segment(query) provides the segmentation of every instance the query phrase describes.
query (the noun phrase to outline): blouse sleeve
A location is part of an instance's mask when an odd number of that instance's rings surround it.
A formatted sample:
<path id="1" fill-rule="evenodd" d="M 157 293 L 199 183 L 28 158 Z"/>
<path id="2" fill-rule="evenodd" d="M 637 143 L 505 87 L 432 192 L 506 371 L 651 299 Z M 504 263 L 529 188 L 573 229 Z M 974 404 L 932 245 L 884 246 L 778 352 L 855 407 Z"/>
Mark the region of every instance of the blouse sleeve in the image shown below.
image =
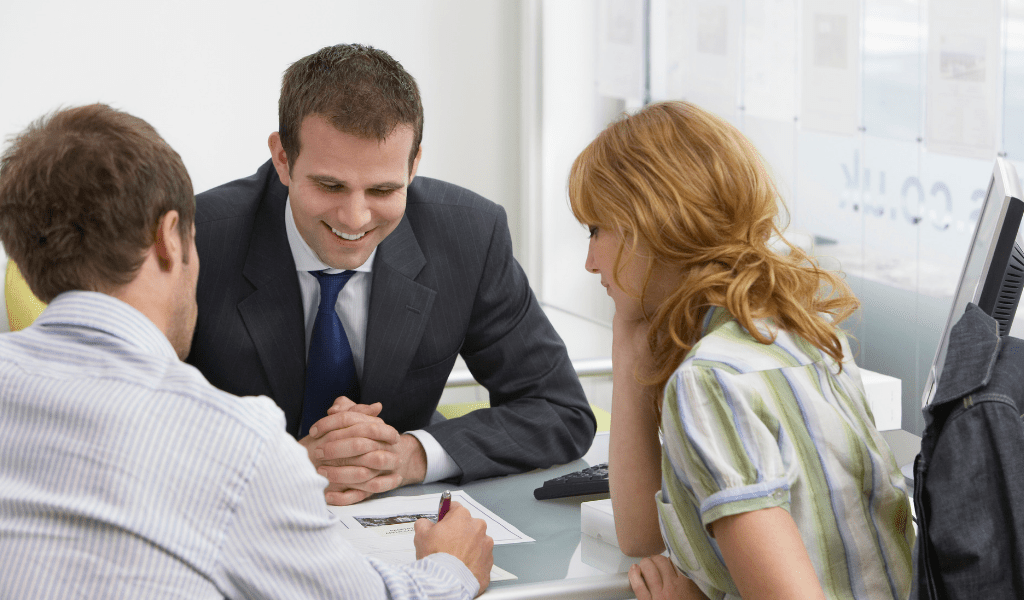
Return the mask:
<path id="1" fill-rule="evenodd" d="M 701 522 L 706 527 L 721 517 L 777 506 L 789 510 L 790 488 L 797 476 L 797 463 L 789 429 L 800 425 L 793 416 L 779 410 L 779 397 L 791 393 L 783 380 L 774 381 L 777 371 L 738 374 L 722 369 L 684 363 L 666 387 L 662 419 L 665 457 L 675 479 L 672 483 L 685 489 L 699 509 Z"/>

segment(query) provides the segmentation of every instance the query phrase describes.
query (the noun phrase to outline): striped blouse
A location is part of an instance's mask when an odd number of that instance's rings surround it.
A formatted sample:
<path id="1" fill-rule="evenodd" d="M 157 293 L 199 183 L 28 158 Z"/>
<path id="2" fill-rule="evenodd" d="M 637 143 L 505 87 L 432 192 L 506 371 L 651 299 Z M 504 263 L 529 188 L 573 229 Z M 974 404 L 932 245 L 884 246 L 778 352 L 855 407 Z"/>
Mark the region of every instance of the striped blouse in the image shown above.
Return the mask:
<path id="1" fill-rule="evenodd" d="M 180 362 L 164 334 L 141 313 L 114 297 L 92 292 L 68 292 L 57 297 L 29 329 L 0 335 L 0 598 L 432 598 L 469 599 L 479 588 L 470 571 L 452 555 L 436 554 L 401 568 L 362 556 L 341 536 L 343 526 L 328 510 L 323 497 L 326 480 L 316 473 L 303 448 L 285 432 L 283 412 L 267 397 L 238 398 L 213 388 L 194 367 Z"/>
<path id="2" fill-rule="evenodd" d="M 857 365 L 846 359 L 840 373 L 837 364 L 813 345 L 761 321 L 761 331 L 778 333 L 773 345 L 759 344 L 724 308 L 716 307 L 705 316 L 703 335 L 666 385 L 662 421 L 663 435 L 662 488 L 657 497 L 662 533 L 676 566 L 714 600 L 740 597 L 708 528 L 718 518 L 760 509 L 781 506 L 793 516 L 827 598 L 907 598 L 911 580 L 911 551 L 915 534 L 908 518 L 910 506 L 902 475 L 890 450 L 874 426 Z M 845 357 L 852 356 L 846 337 L 839 332 Z"/>

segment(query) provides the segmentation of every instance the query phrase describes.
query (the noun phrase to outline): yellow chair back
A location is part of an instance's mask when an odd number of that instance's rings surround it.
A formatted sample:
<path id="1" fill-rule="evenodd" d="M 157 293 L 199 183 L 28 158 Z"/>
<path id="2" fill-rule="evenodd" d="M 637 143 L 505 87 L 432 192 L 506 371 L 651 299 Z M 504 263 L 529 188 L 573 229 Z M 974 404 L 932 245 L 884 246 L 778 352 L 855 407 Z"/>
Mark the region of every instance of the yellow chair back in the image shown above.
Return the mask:
<path id="1" fill-rule="evenodd" d="M 47 306 L 33 294 L 13 260 L 8 260 L 6 269 L 4 291 L 10 332 L 17 331 L 29 326 Z"/>
<path id="2" fill-rule="evenodd" d="M 490 407 L 489 401 L 478 402 L 444 404 L 438 405 L 437 409 L 445 418 L 450 419 L 456 418 L 478 409 Z M 595 416 L 597 423 L 597 432 L 606 432 L 610 430 L 610 424 L 611 418 L 609 412 L 592 404 L 591 408 Z"/>

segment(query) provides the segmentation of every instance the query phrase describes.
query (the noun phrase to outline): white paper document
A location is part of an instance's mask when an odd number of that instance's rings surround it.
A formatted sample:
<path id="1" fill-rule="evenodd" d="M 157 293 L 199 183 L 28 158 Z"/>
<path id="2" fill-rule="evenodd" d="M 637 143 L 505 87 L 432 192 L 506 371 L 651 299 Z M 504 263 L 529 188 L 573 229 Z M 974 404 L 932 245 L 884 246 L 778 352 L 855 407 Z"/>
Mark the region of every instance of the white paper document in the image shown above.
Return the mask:
<path id="1" fill-rule="evenodd" d="M 743 87 L 743 99 L 746 115 L 791 123 L 797 114 L 797 65 L 798 16 L 796 0 L 765 0 L 761 2 L 746 2 L 743 7 L 743 63 L 742 67 Z"/>
<path id="2" fill-rule="evenodd" d="M 329 510 L 337 516 L 348 530 L 347 539 L 362 553 L 392 564 L 407 564 L 416 561 L 415 547 L 413 542 L 415 521 L 420 518 L 436 519 L 440 493 L 415 496 L 399 496 L 368 500 L 351 506 L 328 506 Z M 456 490 L 451 493 L 452 499 L 468 509 L 472 517 L 483 519 L 487 526 L 487 533 L 497 545 L 535 541 L 479 503 L 462 490 Z M 514 575 L 494 565 L 491 574 L 491 581 L 515 579 Z"/>
<path id="3" fill-rule="evenodd" d="M 644 70 L 644 32 L 643 3 L 639 0 L 604 0 L 599 4 L 598 23 L 597 56 L 598 60 L 597 77 L 598 93 L 605 96 L 639 101 L 644 98 L 645 77 Z"/>
<path id="4" fill-rule="evenodd" d="M 667 81 L 667 90 L 669 98 L 684 98 L 732 121 L 736 121 L 740 72 L 740 38 L 742 30 L 742 3 L 738 0 L 694 0 L 668 4 L 665 22 L 669 61 L 680 66 Z"/>
<path id="5" fill-rule="evenodd" d="M 803 0 L 803 45 L 800 120 L 804 129 L 832 133 L 856 135 L 859 123 L 860 71 L 860 31 L 861 8 L 858 0 Z"/>
<path id="6" fill-rule="evenodd" d="M 1003 72 L 1000 29 L 1002 5 L 999 0 L 976 0 L 967 4 L 957 0 L 932 0 L 929 4 L 929 49 L 926 116 L 928 149 L 934 152 L 988 159 L 998 150 L 996 133 L 999 129 L 999 101 L 1002 90 L 1000 77 Z"/>

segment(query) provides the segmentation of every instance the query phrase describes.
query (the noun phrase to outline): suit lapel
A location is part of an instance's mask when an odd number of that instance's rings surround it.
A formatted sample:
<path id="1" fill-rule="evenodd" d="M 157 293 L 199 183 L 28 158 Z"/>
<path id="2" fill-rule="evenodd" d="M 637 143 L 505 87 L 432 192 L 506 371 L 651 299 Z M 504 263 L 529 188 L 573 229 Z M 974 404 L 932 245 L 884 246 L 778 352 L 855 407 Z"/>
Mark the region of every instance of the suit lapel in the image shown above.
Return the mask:
<path id="1" fill-rule="evenodd" d="M 379 246 L 374 266 L 366 340 L 365 357 L 361 382 L 363 403 L 380 401 L 386 404 L 396 394 L 398 385 L 404 379 L 420 341 L 437 291 L 414 281 L 427 262 L 406 216 L 399 225 Z"/>
<path id="2" fill-rule="evenodd" d="M 284 212 L 288 189 L 281 184 L 273 168 L 268 168 L 263 196 L 254 219 L 252 235 L 243 273 L 256 290 L 238 304 L 238 310 L 255 346 L 276 402 L 285 411 L 289 431 L 297 430 L 303 402 L 305 361 L 305 338 L 301 299 L 295 265 L 287 239 L 284 222 Z M 263 168 L 273 165 L 268 161 Z"/>

